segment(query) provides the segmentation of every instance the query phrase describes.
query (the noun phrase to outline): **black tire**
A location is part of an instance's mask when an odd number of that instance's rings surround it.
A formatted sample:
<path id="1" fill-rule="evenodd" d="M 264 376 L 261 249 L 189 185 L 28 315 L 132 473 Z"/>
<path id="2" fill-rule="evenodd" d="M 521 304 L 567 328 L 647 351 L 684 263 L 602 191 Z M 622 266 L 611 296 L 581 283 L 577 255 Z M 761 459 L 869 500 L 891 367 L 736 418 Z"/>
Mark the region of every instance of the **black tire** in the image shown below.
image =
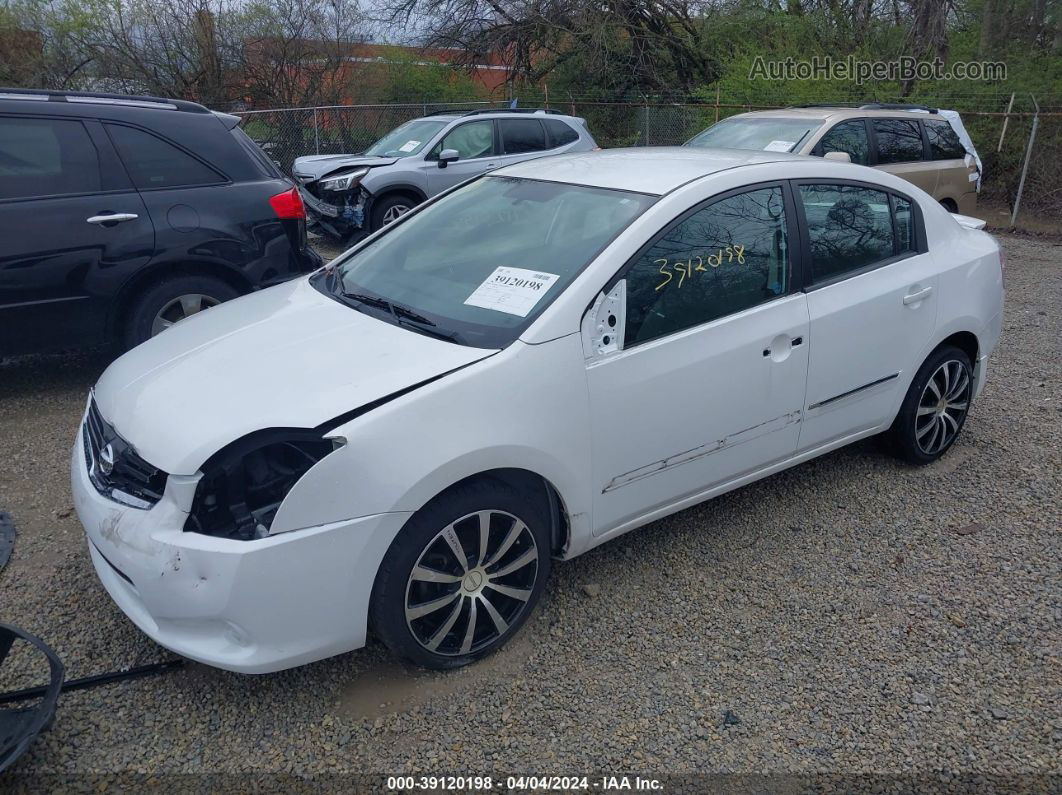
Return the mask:
<path id="1" fill-rule="evenodd" d="M 951 199 L 944 199 L 939 202 L 948 212 L 954 214 L 958 212 L 957 204 Z"/>
<path id="2" fill-rule="evenodd" d="M 514 636 L 534 610 L 550 572 L 550 526 L 547 509 L 502 481 L 484 478 L 445 492 L 413 515 L 391 545 L 381 565 L 374 584 L 370 606 L 370 624 L 377 636 L 398 656 L 428 669 L 445 670 L 464 666 L 494 652 Z M 456 556 L 441 533 L 451 526 L 466 559 L 467 574 L 461 575 Z M 455 582 L 426 582 L 413 579 L 414 567 L 461 578 Z M 489 512 L 487 554 L 479 551 L 479 522 L 476 514 Z M 409 614 L 439 600 L 443 605 L 420 616 L 408 619 Z M 526 599 L 516 599 L 494 590 L 491 581 L 515 594 L 530 593 Z M 489 576 L 476 582 L 472 575 L 476 570 Z M 504 548 L 510 534 L 519 533 L 512 545 Z M 435 651 L 427 647 L 434 636 L 439 638 Z M 507 626 L 502 632 L 491 610 Z M 516 570 L 504 575 L 505 569 L 520 564 Z M 523 523 L 522 530 L 512 519 Z"/>
<path id="3" fill-rule="evenodd" d="M 386 217 L 398 211 L 407 212 L 415 207 L 420 202 L 413 197 L 405 194 L 390 194 L 375 202 L 372 211 L 372 231 L 376 231 L 384 226 Z"/>
<path id="4" fill-rule="evenodd" d="M 959 436 L 967 418 L 973 395 L 973 370 L 968 355 L 957 347 L 945 346 L 934 351 L 920 367 L 913 380 L 896 418 L 887 435 L 892 451 L 912 464 L 922 465 L 931 463 L 945 454 Z M 935 378 L 934 387 L 946 395 L 955 393 L 945 412 L 940 407 L 944 404 L 939 400 L 933 405 L 934 390 L 928 384 Z M 945 376 L 938 375 L 947 363 L 952 373 L 962 373 L 954 380 L 948 375 L 948 389 L 943 386 Z M 939 422 L 938 433 L 947 434 L 935 445 L 934 429 L 926 423 Z"/>
<path id="5" fill-rule="evenodd" d="M 237 297 L 239 292 L 223 280 L 211 276 L 188 275 L 170 277 L 150 287 L 136 296 L 129 307 L 123 332 L 123 343 L 128 350 L 154 336 L 156 320 L 160 314 L 183 296 L 203 296 L 202 305 L 219 304 Z"/>

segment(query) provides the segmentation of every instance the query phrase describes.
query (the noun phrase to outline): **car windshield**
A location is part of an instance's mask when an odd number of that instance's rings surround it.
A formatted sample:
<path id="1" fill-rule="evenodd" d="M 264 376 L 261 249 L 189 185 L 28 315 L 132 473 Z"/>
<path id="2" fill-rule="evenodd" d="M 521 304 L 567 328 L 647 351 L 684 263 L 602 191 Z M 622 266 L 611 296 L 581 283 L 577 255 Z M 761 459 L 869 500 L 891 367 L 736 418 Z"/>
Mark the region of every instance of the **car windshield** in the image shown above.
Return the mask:
<path id="1" fill-rule="evenodd" d="M 393 157 L 403 158 L 413 155 L 422 150 L 431 139 L 435 135 L 445 126 L 447 122 L 441 121 L 418 120 L 408 122 L 396 128 L 367 149 L 364 154 L 368 156 Z"/>
<path id="2" fill-rule="evenodd" d="M 568 285 L 595 256 L 654 201 L 654 197 L 629 192 L 489 175 L 470 183 L 405 218 L 371 242 L 338 261 L 315 278 L 317 288 L 358 309 L 419 332 L 475 347 L 500 348 L 512 342 Z"/>
<path id="3" fill-rule="evenodd" d="M 719 122 L 688 141 L 685 145 L 697 147 L 712 147 L 791 152 L 814 131 L 822 126 L 822 122 L 818 120 L 761 117 L 751 118 L 729 119 Z"/>

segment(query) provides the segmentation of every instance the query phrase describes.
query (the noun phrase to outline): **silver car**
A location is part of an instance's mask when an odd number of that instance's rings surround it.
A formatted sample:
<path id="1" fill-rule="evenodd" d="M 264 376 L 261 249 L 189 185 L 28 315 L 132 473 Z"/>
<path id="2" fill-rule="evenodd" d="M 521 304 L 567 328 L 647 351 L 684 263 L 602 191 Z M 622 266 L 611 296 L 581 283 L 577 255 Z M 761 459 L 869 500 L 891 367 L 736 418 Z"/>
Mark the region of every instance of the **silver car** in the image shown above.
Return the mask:
<path id="1" fill-rule="evenodd" d="M 482 109 L 469 111 L 447 111 L 412 120 L 393 130 L 359 155 L 308 155 L 294 160 L 293 173 L 305 203 L 309 220 L 316 231 L 345 242 L 359 233 L 375 231 L 404 214 L 424 200 L 484 172 L 534 158 L 570 152 L 590 151 L 598 148 L 583 119 L 546 110 L 524 109 Z"/>

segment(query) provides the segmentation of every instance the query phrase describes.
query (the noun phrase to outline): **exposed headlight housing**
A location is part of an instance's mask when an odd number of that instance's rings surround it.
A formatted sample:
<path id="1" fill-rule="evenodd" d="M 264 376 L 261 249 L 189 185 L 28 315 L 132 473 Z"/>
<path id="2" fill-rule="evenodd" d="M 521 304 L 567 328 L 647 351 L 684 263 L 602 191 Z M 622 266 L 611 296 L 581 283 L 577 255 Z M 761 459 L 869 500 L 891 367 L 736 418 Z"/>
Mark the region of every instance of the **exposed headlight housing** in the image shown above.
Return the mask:
<path id="1" fill-rule="evenodd" d="M 286 429 L 271 429 L 251 434 L 238 440 L 212 456 L 202 467 L 203 476 L 198 483 L 191 511 L 184 526 L 184 531 L 237 540 L 252 540 L 266 537 L 282 501 L 293 486 L 313 465 L 342 445 L 342 441 L 324 437 L 312 430 Z"/>
<path id="2" fill-rule="evenodd" d="M 368 173 L 369 168 L 364 168 L 353 171 L 344 174 L 323 179 L 319 183 L 320 189 L 330 191 L 345 191 L 359 184 L 360 180 Z"/>

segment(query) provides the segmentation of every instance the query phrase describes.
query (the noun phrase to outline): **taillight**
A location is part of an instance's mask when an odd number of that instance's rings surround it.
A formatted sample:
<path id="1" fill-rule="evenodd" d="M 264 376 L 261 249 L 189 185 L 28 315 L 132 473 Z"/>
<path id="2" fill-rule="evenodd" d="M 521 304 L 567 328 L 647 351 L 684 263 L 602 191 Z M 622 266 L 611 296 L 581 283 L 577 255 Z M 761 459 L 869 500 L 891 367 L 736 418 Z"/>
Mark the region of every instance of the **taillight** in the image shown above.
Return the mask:
<path id="1" fill-rule="evenodd" d="M 268 201 L 279 219 L 287 220 L 306 220 L 305 207 L 297 188 L 293 187 L 289 190 L 272 196 Z"/>

